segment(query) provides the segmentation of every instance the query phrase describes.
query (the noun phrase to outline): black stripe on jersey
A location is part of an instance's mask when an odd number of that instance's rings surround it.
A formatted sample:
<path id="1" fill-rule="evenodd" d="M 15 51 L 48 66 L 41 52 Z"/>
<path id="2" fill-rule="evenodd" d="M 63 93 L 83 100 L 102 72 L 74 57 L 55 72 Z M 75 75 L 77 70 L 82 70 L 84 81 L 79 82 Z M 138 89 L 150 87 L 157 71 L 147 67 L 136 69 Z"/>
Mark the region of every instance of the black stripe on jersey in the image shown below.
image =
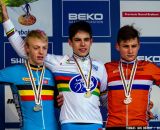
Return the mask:
<path id="1" fill-rule="evenodd" d="M 32 90 L 32 86 L 30 85 L 16 85 L 19 91 L 20 90 Z M 53 90 L 54 88 L 54 86 L 44 85 L 42 86 L 42 90 Z"/>
<path id="2" fill-rule="evenodd" d="M 63 83 L 69 83 L 69 80 L 55 80 L 56 84 Z"/>

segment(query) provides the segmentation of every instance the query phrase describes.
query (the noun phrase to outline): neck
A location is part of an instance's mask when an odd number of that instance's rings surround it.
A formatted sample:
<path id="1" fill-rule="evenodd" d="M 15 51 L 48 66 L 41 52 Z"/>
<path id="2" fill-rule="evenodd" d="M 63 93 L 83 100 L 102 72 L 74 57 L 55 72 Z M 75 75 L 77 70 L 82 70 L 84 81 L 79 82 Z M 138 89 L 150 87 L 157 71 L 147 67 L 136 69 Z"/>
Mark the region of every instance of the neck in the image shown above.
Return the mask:
<path id="1" fill-rule="evenodd" d="M 37 68 L 43 68 L 43 64 L 35 64 L 29 61 L 28 62 L 29 64 L 32 69 L 37 69 L 35 68 L 39 69 Z"/>
<path id="2" fill-rule="evenodd" d="M 126 59 L 121 58 L 120 61 L 123 63 L 131 64 L 135 62 L 137 59 L 135 58 L 134 60 L 130 61 L 124 60 Z"/>
<path id="3" fill-rule="evenodd" d="M 43 63 L 39 64 L 37 64 L 33 62 L 30 60 L 28 60 L 28 61 L 31 66 L 36 66 L 34 67 L 38 66 L 37 67 L 43 66 Z"/>
<path id="4" fill-rule="evenodd" d="M 82 60 L 86 60 L 90 58 L 89 52 L 86 56 L 80 56 L 74 53 L 73 54 L 74 57 Z"/>

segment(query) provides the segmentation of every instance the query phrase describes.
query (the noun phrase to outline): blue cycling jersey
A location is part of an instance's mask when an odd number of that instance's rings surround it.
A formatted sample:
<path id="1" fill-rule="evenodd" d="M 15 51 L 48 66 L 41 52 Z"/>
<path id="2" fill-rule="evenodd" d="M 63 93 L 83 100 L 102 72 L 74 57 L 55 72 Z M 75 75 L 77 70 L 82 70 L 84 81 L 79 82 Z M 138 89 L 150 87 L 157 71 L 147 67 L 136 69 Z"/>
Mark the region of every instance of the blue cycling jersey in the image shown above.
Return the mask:
<path id="1" fill-rule="evenodd" d="M 21 124 L 21 130 L 57 130 L 57 122 L 55 117 L 54 108 L 54 83 L 53 79 L 52 74 L 48 69 L 45 69 L 44 77 L 43 80 L 43 84 L 41 94 L 41 102 L 42 110 L 38 111 L 34 111 L 33 108 L 35 105 L 34 91 L 33 91 L 28 73 L 25 64 L 20 64 L 22 65 L 16 65 L 0 70 L 0 82 L 3 83 L 9 83 L 11 86 L 11 88 L 18 112 L 20 117 Z M 38 84 L 39 78 L 41 74 L 42 67 L 39 67 L 31 65 L 31 68 L 34 79 L 37 87 L 39 86 Z"/>

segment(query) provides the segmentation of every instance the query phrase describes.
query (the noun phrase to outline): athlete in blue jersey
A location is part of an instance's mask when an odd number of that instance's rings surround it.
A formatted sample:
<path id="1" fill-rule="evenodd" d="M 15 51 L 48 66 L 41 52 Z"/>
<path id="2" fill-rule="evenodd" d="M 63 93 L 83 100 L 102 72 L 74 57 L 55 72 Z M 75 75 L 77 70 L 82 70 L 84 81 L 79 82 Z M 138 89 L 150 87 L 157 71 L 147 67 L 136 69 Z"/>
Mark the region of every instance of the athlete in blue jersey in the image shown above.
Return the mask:
<path id="1" fill-rule="evenodd" d="M 20 116 L 21 130 L 57 130 L 57 122 L 54 113 L 54 83 L 51 72 L 47 69 L 46 68 L 44 73 L 43 80 L 43 85 L 41 89 L 41 94 L 39 95 L 40 101 L 40 105 L 39 103 L 40 108 L 36 107 L 35 99 L 36 95 L 33 90 L 27 70 L 25 64 L 21 64 L 23 65 L 16 65 L 0 70 L 0 83 L 4 82 L 6 85 L 7 83 L 11 85 L 11 88 L 15 102 L 16 107 L 18 111 L 18 115 Z M 35 88 L 39 86 L 39 79 L 41 75 L 43 68 L 44 67 L 30 64 L 30 66 L 33 76 L 35 80 L 36 87 Z"/>
<path id="2" fill-rule="evenodd" d="M 10 84 L 13 95 L 20 118 L 21 124 L 21 130 L 58 130 L 57 126 L 57 122 L 55 117 L 54 100 L 55 94 L 54 96 L 55 85 L 52 74 L 45 66 L 44 61 L 44 59 L 47 53 L 48 47 L 48 38 L 44 32 L 39 30 L 32 30 L 27 36 L 25 40 L 25 50 L 28 56 L 28 58 L 24 64 L 11 66 L 6 68 L 2 70 L 0 70 L 0 81 L 1 83 Z"/>

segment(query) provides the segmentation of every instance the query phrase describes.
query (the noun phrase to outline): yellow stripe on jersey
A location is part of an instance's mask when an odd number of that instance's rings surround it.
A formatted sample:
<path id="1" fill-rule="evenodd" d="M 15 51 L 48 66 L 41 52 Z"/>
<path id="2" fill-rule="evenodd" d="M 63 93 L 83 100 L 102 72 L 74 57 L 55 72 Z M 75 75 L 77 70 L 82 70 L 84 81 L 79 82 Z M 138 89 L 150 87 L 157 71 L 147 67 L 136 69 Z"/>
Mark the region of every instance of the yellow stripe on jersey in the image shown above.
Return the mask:
<path id="1" fill-rule="evenodd" d="M 33 90 L 19 90 L 20 97 L 21 96 L 34 95 L 34 94 Z M 54 91 L 52 90 L 42 90 L 41 96 L 42 95 L 54 95 Z"/>
<path id="2" fill-rule="evenodd" d="M 63 88 L 69 88 L 69 84 L 65 83 L 59 83 L 61 84 L 57 84 L 58 89 Z"/>

